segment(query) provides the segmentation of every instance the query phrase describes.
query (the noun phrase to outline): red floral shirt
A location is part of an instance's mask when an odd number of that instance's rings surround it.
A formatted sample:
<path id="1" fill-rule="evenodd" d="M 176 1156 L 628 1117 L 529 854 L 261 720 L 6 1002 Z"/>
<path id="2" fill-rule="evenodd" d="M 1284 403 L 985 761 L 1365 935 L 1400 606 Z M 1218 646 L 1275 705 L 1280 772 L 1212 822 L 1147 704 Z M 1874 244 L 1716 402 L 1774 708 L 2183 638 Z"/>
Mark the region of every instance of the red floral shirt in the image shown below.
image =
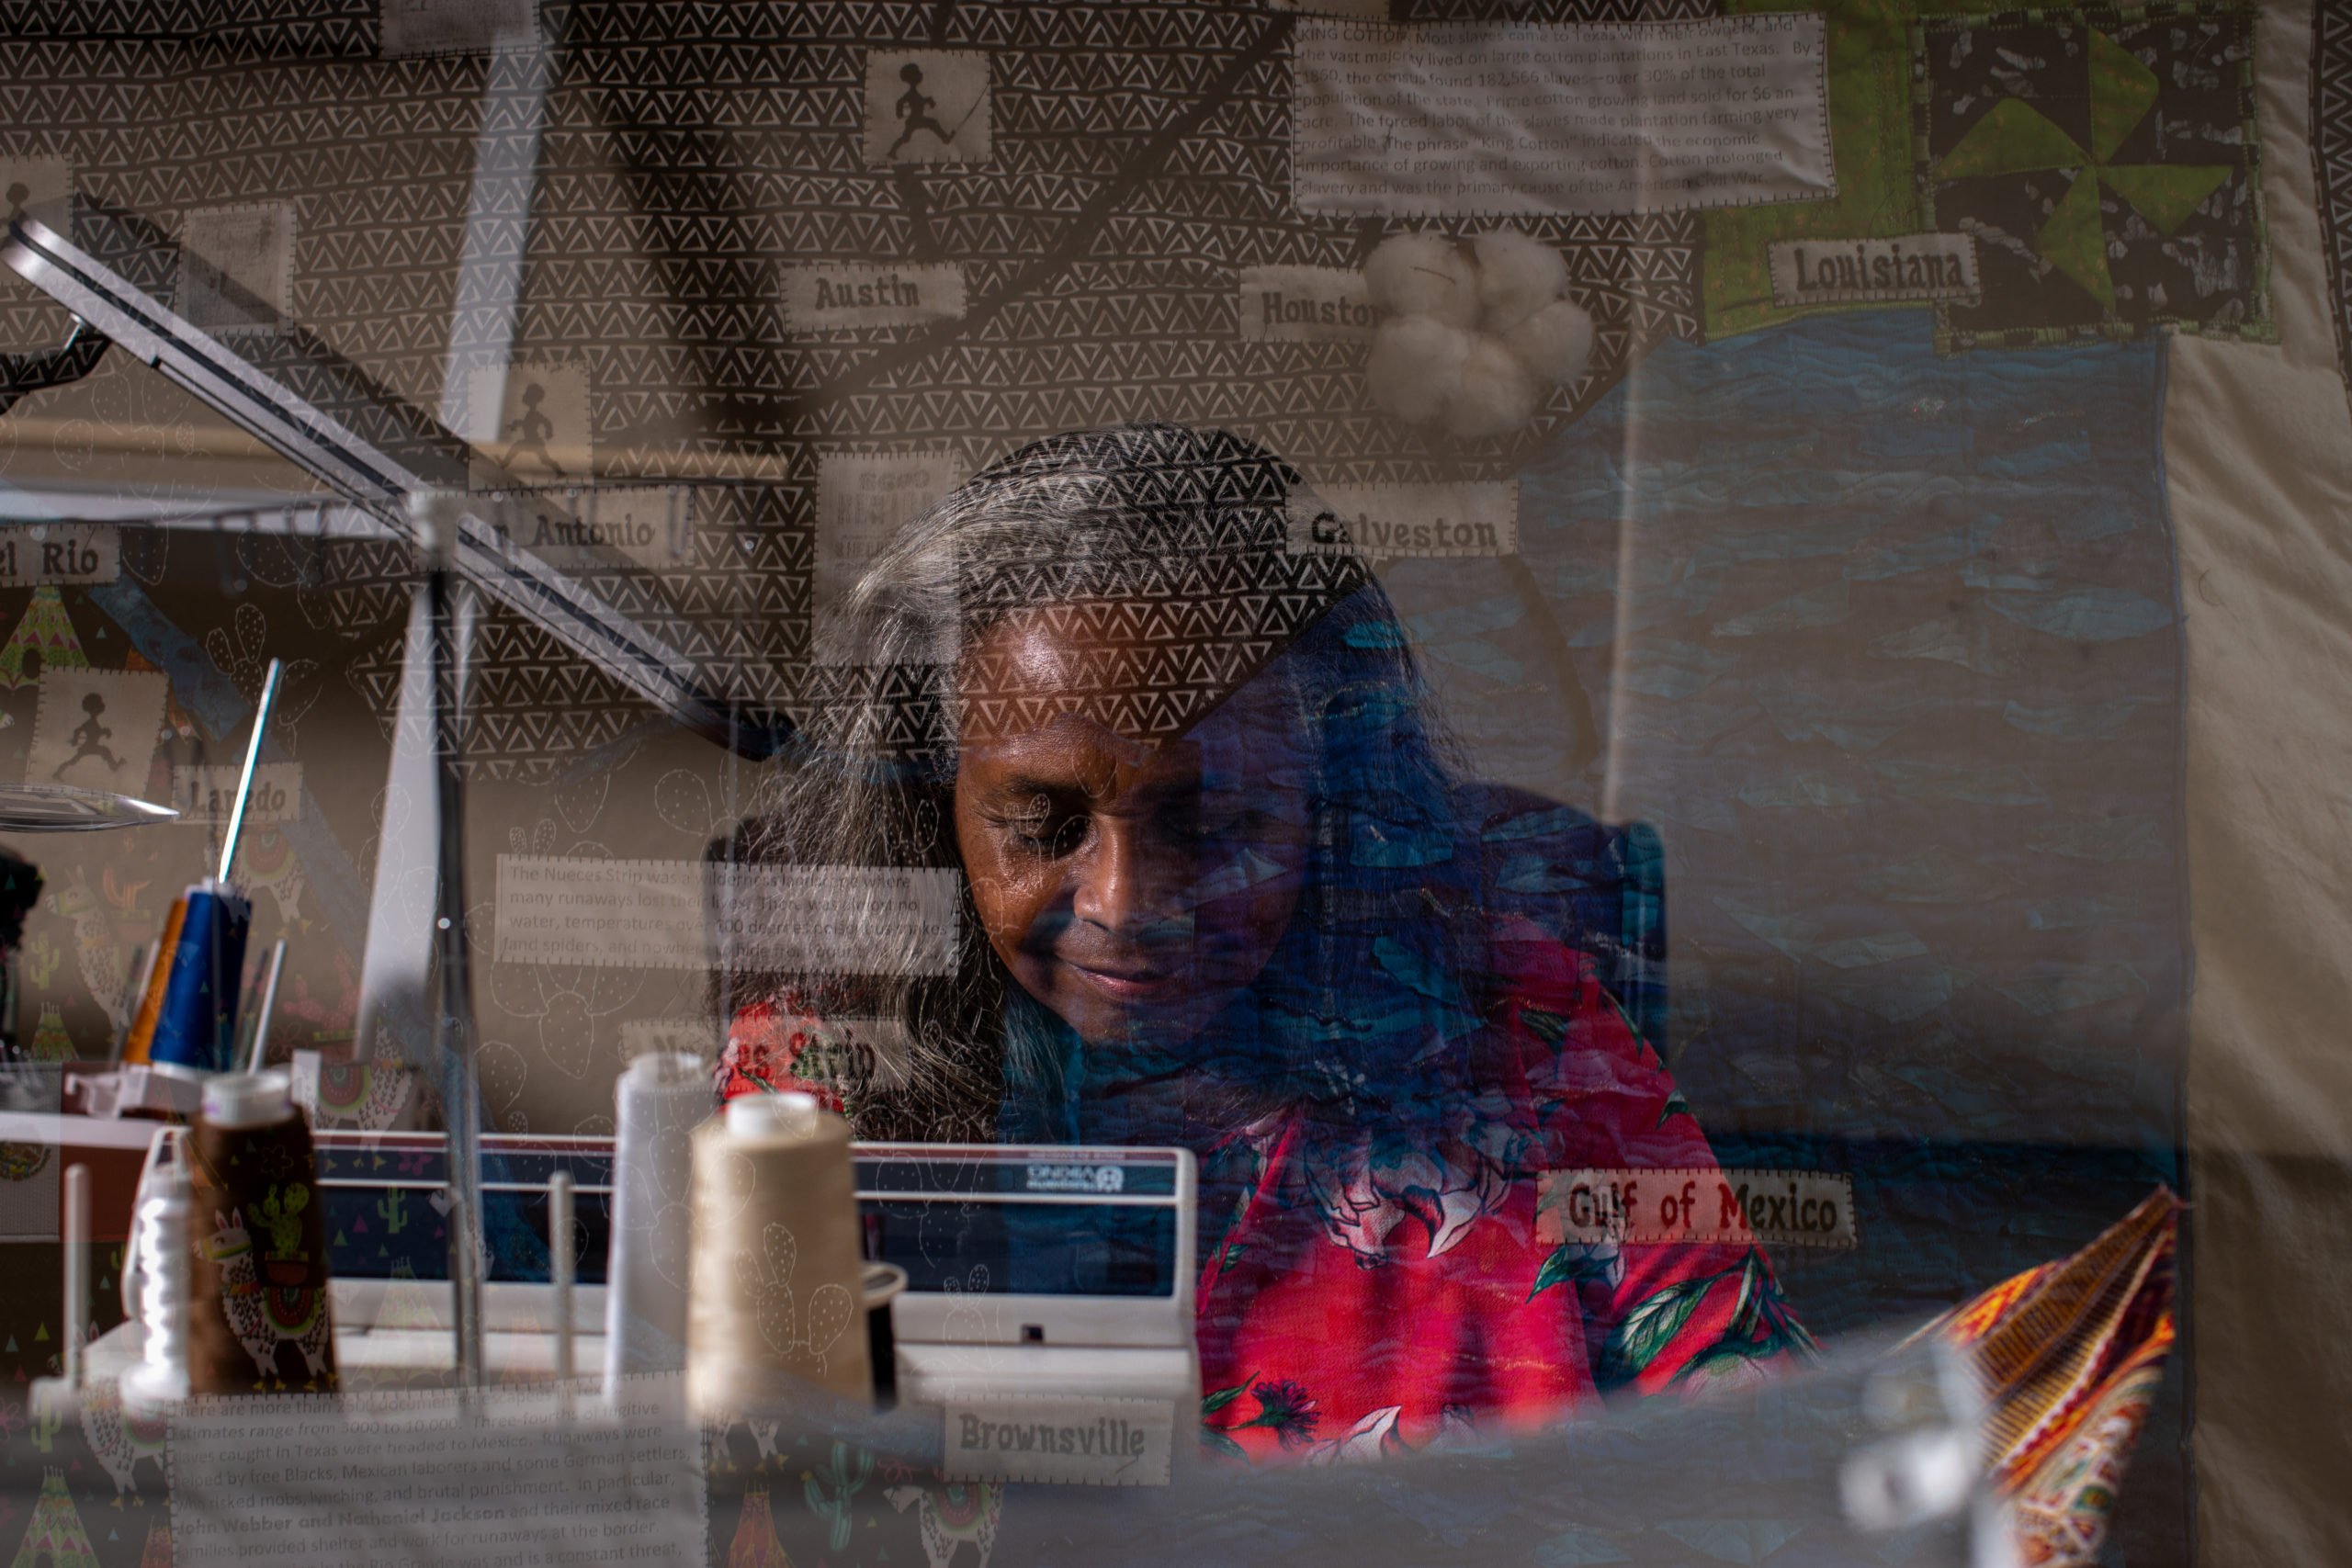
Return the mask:
<path id="1" fill-rule="evenodd" d="M 1285 1450 L 1320 1460 L 1422 1446 L 1457 1427 L 1545 1420 L 1596 1407 L 1604 1390 L 1645 1394 L 1754 1381 L 1765 1361 L 1812 1343 L 1781 1303 L 1768 1264 L 1752 1244 L 1561 1243 L 1544 1240 L 1542 1171 L 1668 1171 L 1712 1199 L 1713 1155 L 1660 1061 L 1636 1036 L 1580 955 L 1524 921 L 1500 927 L 1491 950 L 1500 983 L 1481 1045 L 1476 1131 L 1428 1150 L 1367 1156 L 1339 1179 L 1306 1169 L 1299 1129 L 1280 1120 L 1247 1134 L 1261 1149 L 1261 1168 L 1225 1245 L 1204 1268 L 1197 1302 L 1208 1444 L 1257 1457 Z"/>
<path id="2" fill-rule="evenodd" d="M 1639 1040 L 1582 956 L 1528 922 L 1499 925 L 1489 948 L 1498 984 L 1475 1055 L 1479 1094 L 1460 1131 L 1421 1146 L 1369 1139 L 1351 1159 L 1314 1152 L 1298 1121 L 1280 1114 L 1243 1130 L 1219 1153 L 1250 1162 L 1238 1210 L 1199 1278 L 1196 1298 L 1206 1444 L 1242 1457 L 1360 1458 L 1430 1443 L 1453 1429 L 1552 1419 L 1597 1408 L 1604 1393 L 1692 1392 L 1757 1380 L 1768 1361 L 1813 1344 L 1781 1301 L 1768 1263 L 1752 1243 L 1563 1242 L 1544 1213 L 1544 1172 L 1665 1170 L 1709 1193 L 1716 1162 L 1657 1055 Z M 803 1089 L 839 1107 L 838 1095 L 804 1065 L 830 1036 L 818 1018 L 763 1005 L 740 1014 L 717 1075 L 719 1095 Z"/>

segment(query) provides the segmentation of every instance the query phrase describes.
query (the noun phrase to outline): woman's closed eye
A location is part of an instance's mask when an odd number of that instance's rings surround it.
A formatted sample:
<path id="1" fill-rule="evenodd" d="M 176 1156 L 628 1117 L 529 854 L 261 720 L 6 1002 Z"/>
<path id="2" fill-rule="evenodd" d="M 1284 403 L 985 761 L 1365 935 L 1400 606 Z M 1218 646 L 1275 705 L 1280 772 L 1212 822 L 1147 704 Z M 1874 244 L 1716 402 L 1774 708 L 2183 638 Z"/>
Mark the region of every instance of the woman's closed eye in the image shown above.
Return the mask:
<path id="1" fill-rule="evenodd" d="M 983 812 L 984 818 L 1020 849 L 1050 859 L 1060 859 L 1074 852 L 1084 841 L 1091 814 L 1040 795 L 1006 808 Z"/>

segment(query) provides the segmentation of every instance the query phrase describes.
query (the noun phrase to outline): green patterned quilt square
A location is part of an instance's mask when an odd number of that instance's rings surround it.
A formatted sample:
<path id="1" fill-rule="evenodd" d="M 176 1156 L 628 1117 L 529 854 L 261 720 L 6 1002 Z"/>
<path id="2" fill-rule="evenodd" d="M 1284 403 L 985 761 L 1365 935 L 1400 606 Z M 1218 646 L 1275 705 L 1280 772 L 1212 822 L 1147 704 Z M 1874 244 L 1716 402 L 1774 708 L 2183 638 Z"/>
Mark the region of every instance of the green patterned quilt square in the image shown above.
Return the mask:
<path id="1" fill-rule="evenodd" d="M 1925 20 L 1914 29 L 1915 153 L 1922 211 L 1929 227 L 1973 238 L 1983 288 L 1979 299 L 1939 307 L 1939 344 L 1946 349 L 2123 336 L 2157 325 L 2270 340 L 2267 254 L 2253 101 L 2254 11 L 2237 6 L 2188 5 L 2136 10 L 2048 10 Z"/>

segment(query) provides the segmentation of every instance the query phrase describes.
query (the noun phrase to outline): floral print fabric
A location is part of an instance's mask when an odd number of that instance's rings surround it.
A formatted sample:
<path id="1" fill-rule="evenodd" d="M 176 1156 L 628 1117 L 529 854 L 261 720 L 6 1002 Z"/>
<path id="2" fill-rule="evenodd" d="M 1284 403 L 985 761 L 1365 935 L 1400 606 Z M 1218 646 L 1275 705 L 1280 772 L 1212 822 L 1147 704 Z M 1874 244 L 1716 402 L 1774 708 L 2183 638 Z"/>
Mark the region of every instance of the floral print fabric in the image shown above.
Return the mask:
<path id="1" fill-rule="evenodd" d="M 1204 1267 L 1198 1294 L 1205 1443 L 1227 1454 L 1342 1459 L 1423 1446 L 1474 1427 L 1544 1420 L 1597 1409 L 1604 1395 L 1690 1392 L 1756 1380 L 1768 1361 L 1813 1343 L 1784 1305 L 1765 1258 L 1751 1246 L 1550 1246 L 1538 1239 L 1538 1176 L 1548 1169 L 1713 1168 L 1713 1153 L 1660 1060 L 1636 1036 L 1582 957 L 1526 922 L 1508 922 L 1491 943 L 1499 980 L 1480 1043 L 1478 1114 L 1469 1133 L 1425 1149 L 1369 1143 L 1351 1169 L 1317 1178 L 1295 1126 L 1277 1120 L 1244 1133 L 1260 1167 L 1224 1243 Z"/>
<path id="2" fill-rule="evenodd" d="M 1509 919 L 1491 933 L 1492 1000 L 1473 1044 L 1475 1101 L 1438 1133 L 1363 1135 L 1335 1158 L 1295 1115 L 1271 1115 L 1201 1152 L 1204 1167 L 1241 1161 L 1238 1201 L 1219 1236 L 1215 1214 L 1202 1217 L 1213 1238 L 1196 1292 L 1204 1444 L 1228 1456 L 1332 1460 L 1420 1447 L 1471 1428 L 1596 1412 L 1605 1396 L 1688 1393 L 1757 1381 L 1767 1362 L 1813 1344 L 1783 1303 L 1767 1260 L 1752 1245 L 1547 1244 L 1538 1222 L 1540 1175 L 1556 1169 L 1713 1169 L 1712 1150 L 1662 1062 L 1632 1029 L 1583 956 L 1528 922 Z M 842 1104 L 809 1058 L 829 1038 L 824 1022 L 789 999 L 740 1013 L 717 1074 L 718 1096 L 797 1089 Z"/>

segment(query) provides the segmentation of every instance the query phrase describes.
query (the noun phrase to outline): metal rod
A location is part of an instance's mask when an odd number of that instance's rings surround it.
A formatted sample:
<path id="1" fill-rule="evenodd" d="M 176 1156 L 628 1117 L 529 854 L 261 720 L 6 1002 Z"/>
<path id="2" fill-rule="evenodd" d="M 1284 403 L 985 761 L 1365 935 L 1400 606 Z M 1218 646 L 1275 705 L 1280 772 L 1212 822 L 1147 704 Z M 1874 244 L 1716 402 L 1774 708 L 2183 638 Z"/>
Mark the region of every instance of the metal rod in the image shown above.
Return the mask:
<path id="1" fill-rule="evenodd" d="M 225 836 L 217 879 L 225 888 L 237 848 L 266 728 L 282 673 L 282 662 L 274 657 L 268 664 L 254 717 L 252 732 Z"/>
<path id="2" fill-rule="evenodd" d="M 247 1055 L 246 1071 L 260 1071 L 266 1064 L 272 1019 L 287 949 L 287 942 L 281 938 L 274 945 L 266 974 L 252 1042 Z"/>
<path id="3" fill-rule="evenodd" d="M 486 1381 L 481 1309 L 483 1280 L 480 1089 L 476 1058 L 466 925 L 462 750 L 473 604 L 456 579 L 451 560 L 456 540 L 449 522 L 427 506 L 418 515 L 425 571 L 422 587 L 427 604 L 432 653 L 428 694 L 432 716 L 436 876 L 432 934 L 438 985 L 435 1034 L 452 1204 L 449 1239 L 455 1364 L 460 1387 L 479 1389 Z"/>
<path id="4" fill-rule="evenodd" d="M 398 531 L 401 506 L 438 487 L 468 494 L 472 473 L 513 480 L 481 455 L 469 461 L 424 452 L 397 458 L 356 434 L 333 415 L 298 396 L 69 241 L 29 218 L 10 218 L 0 239 L 0 261 L 166 378 Z M 781 715 L 761 715 L 753 725 L 732 724 L 733 705 L 705 692 L 696 664 L 568 575 L 510 540 L 479 505 L 460 508 L 454 565 L 497 599 L 700 737 L 752 747 L 755 761 L 772 755 L 790 732 Z M 466 366 L 503 365 L 502 353 L 475 348 L 463 361 Z M 472 343 L 503 342 L 493 316 Z M 344 362 L 310 359 L 331 372 Z M 510 229 L 515 222 L 510 208 L 498 221 Z M 517 107 L 536 114 L 537 98 Z"/>
<path id="5" fill-rule="evenodd" d="M 85 1333 L 90 1316 L 88 1265 L 90 1218 L 89 1171 L 85 1164 L 74 1163 L 63 1172 L 63 1382 L 68 1392 L 78 1393 L 82 1384 Z"/>
<path id="6" fill-rule="evenodd" d="M 561 1417 L 568 1422 L 573 1414 L 575 1367 L 573 1291 L 575 1273 L 572 1179 L 567 1171 L 553 1173 L 548 1186 L 549 1201 L 548 1235 L 553 1292 L 555 1372 L 559 1387 L 559 1404 Z"/>

